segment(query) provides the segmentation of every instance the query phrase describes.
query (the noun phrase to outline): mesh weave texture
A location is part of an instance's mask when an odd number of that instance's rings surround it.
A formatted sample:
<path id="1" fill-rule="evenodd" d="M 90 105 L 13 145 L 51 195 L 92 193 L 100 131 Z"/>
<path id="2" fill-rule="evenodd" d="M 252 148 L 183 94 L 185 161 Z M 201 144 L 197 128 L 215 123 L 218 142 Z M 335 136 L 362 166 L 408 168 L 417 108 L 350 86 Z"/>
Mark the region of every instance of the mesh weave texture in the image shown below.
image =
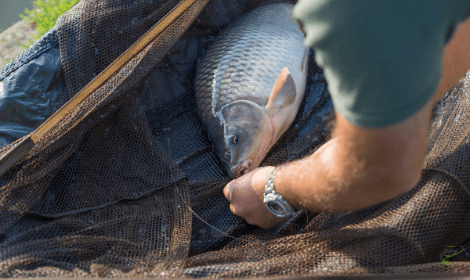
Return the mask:
<path id="1" fill-rule="evenodd" d="M 229 24 L 251 9 L 269 3 L 290 1 L 198 0 L 150 45 L 49 131 L 25 158 L 0 179 L 0 277 L 70 276 L 83 277 L 140 277 L 144 276 L 215 277 L 249 277 L 323 275 L 470 272 L 470 257 L 461 254 L 451 259 L 449 265 L 442 264 L 439 255 L 448 244 L 470 248 L 470 177 L 469 112 L 470 72 L 443 98 L 434 111 L 422 180 L 414 189 L 396 198 L 364 210 L 343 214 L 301 213 L 278 227 L 267 230 L 252 226 L 230 212 L 229 205 L 221 190 L 230 181 L 196 112 L 194 97 L 194 76 L 201 57 L 217 35 Z M 71 98 L 177 5 L 181 1 L 171 0 L 83 0 L 60 18 L 54 30 L 58 40 L 66 80 L 67 96 Z M 316 65 L 311 50 L 305 97 L 293 125 L 271 150 L 261 165 L 277 165 L 309 155 L 327 140 L 333 108 L 323 73 Z M 0 156 L 13 147 L 16 142 L 0 149 Z"/>

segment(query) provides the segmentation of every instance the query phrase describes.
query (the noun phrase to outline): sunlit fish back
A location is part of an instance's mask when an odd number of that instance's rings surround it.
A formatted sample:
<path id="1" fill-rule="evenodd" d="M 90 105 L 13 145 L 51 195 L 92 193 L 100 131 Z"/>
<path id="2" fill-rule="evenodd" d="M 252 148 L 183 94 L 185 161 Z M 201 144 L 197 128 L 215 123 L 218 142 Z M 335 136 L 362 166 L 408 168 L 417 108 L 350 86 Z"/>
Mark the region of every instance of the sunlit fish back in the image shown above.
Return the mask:
<path id="1" fill-rule="evenodd" d="M 225 29 L 210 47 L 198 67 L 196 75 L 196 101 L 198 113 L 207 129 L 228 174 L 233 178 L 250 171 L 259 166 L 266 154 L 292 123 L 297 112 L 304 93 L 308 58 L 308 50 L 303 44 L 304 36 L 296 21 L 291 14 L 292 6 L 287 4 L 273 4 L 257 8 L 247 13 L 232 25 Z"/>

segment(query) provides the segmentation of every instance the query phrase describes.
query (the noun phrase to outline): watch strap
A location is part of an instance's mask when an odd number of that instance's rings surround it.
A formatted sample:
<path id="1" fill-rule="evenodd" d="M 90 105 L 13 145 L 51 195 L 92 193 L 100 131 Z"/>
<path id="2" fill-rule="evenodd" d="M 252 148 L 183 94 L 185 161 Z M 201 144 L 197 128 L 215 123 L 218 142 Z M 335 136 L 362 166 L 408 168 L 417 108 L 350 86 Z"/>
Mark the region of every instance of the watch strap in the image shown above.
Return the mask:
<path id="1" fill-rule="evenodd" d="M 264 201 L 269 211 L 278 217 L 281 218 L 292 216 L 296 213 L 294 208 L 290 203 L 283 199 L 281 195 L 277 193 L 274 189 L 274 184 L 273 180 L 274 178 L 274 174 L 280 169 L 277 167 L 273 170 L 272 170 L 268 178 L 266 185 L 265 184 Z M 278 207 L 282 208 L 282 213 L 279 213 L 270 205 L 274 204 Z"/>

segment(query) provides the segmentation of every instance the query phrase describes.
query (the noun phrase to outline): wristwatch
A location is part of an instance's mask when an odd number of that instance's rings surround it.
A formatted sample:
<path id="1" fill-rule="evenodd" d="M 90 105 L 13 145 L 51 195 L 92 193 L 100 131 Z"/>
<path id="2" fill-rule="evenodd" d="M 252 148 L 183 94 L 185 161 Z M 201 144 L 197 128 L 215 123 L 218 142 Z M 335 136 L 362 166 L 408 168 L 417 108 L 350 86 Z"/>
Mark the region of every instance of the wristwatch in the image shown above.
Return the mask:
<path id="1" fill-rule="evenodd" d="M 276 167 L 270 174 L 268 178 L 267 182 L 265 186 L 264 198 L 264 202 L 269 211 L 278 217 L 281 218 L 292 216 L 296 213 L 294 209 L 290 203 L 283 199 L 281 195 L 277 193 L 274 189 L 274 185 L 273 181 L 274 173 L 280 168 Z"/>

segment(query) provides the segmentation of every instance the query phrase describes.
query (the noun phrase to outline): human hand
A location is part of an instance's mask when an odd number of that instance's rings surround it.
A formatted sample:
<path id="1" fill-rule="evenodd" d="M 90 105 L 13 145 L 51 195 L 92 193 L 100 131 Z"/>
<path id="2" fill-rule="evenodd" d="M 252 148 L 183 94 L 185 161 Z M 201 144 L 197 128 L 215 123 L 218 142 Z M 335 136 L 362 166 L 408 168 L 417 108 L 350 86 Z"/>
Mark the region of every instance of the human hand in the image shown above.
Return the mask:
<path id="1" fill-rule="evenodd" d="M 225 186 L 224 191 L 224 195 L 230 202 L 230 209 L 234 214 L 243 218 L 250 224 L 258 226 L 262 228 L 270 228 L 281 224 L 288 218 L 279 218 L 270 212 L 263 201 L 264 197 L 264 189 L 270 172 L 276 168 L 269 165 L 269 167 L 260 167 L 232 181 Z"/>

